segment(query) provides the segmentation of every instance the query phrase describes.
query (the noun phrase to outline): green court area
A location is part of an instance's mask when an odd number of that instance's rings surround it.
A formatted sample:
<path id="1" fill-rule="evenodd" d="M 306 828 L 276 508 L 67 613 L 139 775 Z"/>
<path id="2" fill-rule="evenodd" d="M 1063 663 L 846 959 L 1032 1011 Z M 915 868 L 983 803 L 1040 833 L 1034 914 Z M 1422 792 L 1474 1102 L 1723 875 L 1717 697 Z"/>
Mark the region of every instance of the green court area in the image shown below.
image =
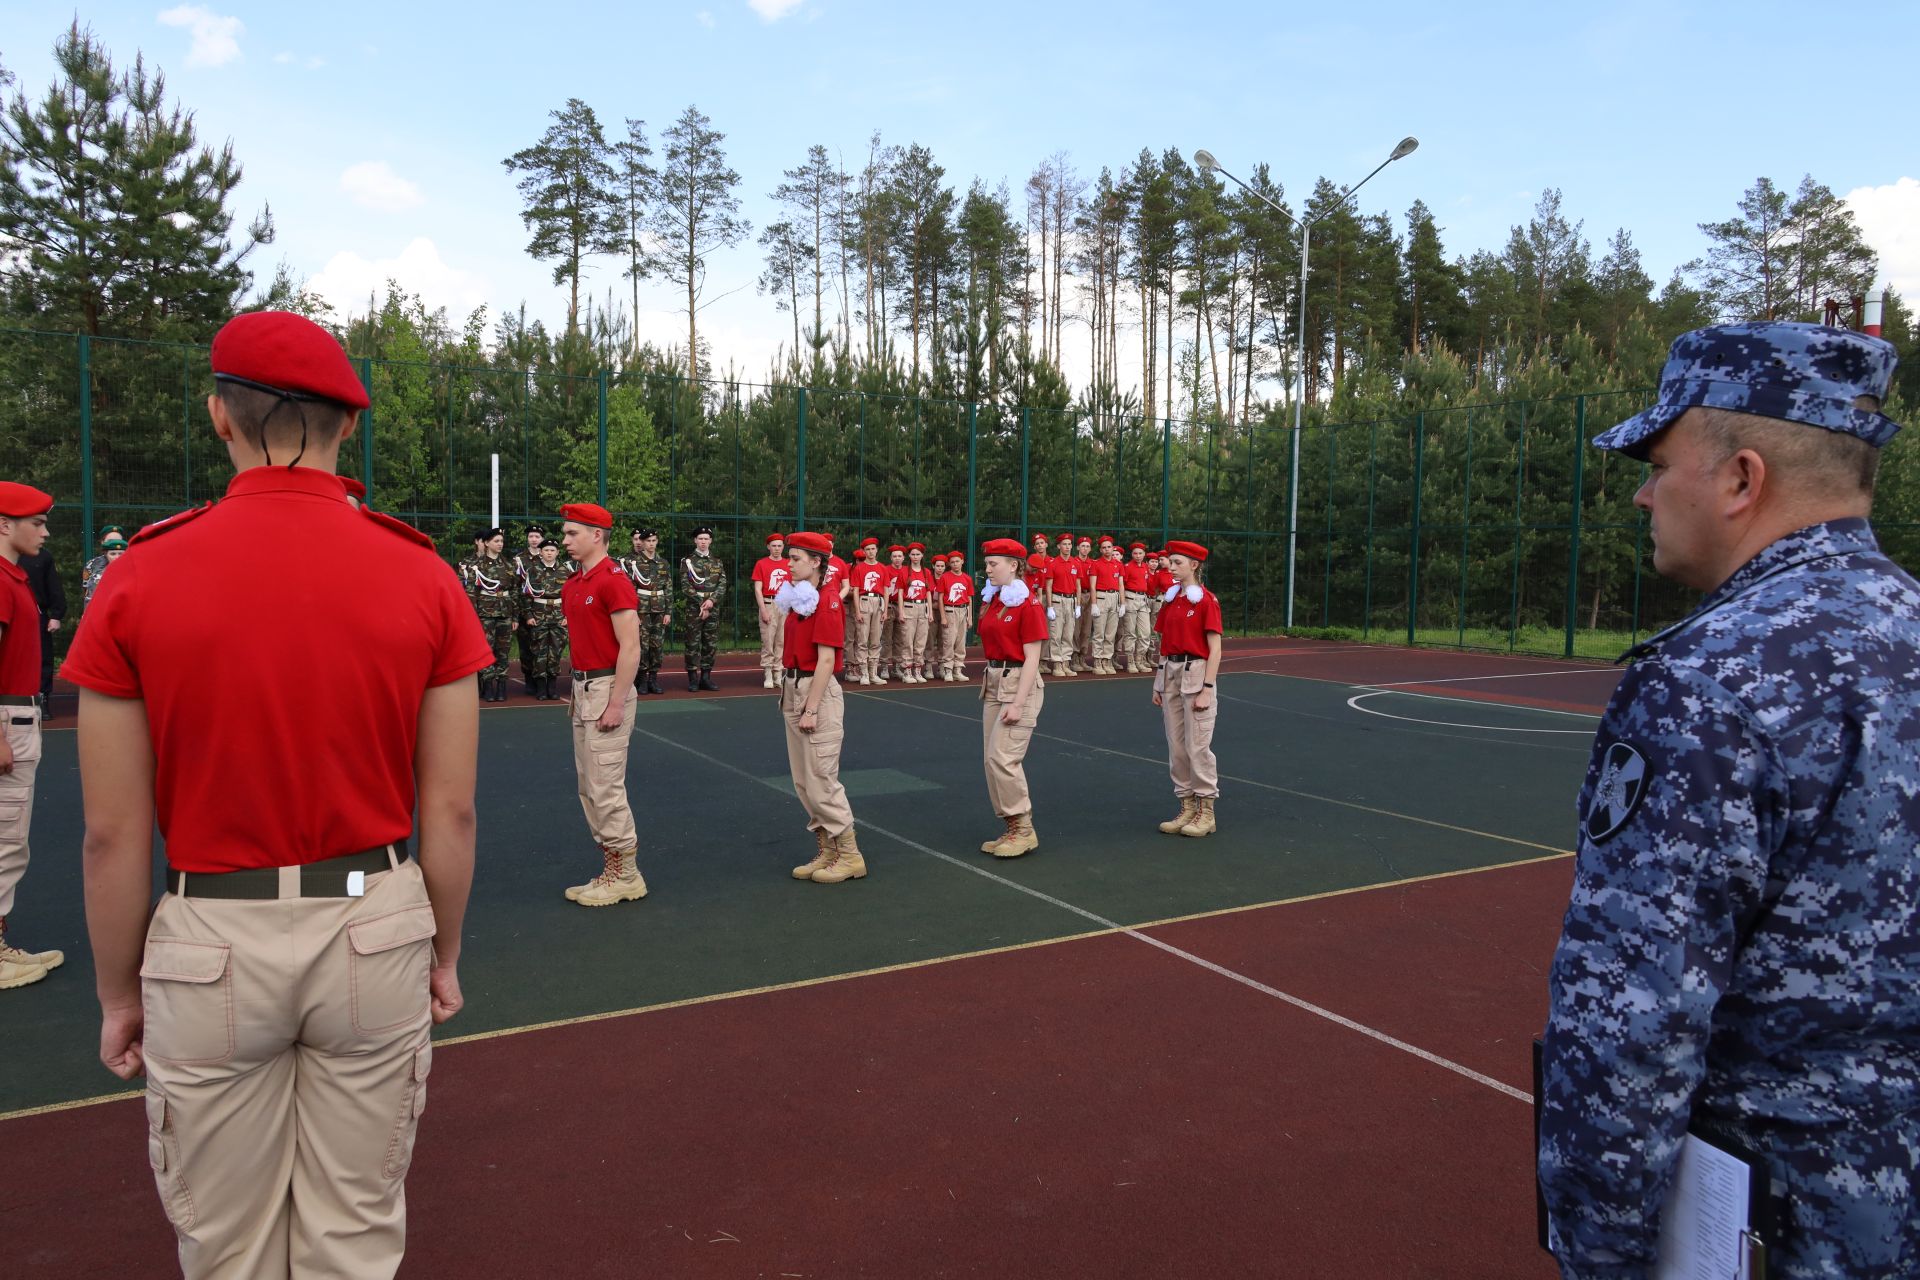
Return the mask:
<path id="1" fill-rule="evenodd" d="M 1028 762 L 1041 848 L 1024 858 L 1001 862 L 977 851 L 999 829 L 984 797 L 978 693 L 973 686 L 849 688 L 843 766 L 871 875 L 838 887 L 791 880 L 787 870 L 812 854 L 803 814 L 788 785 L 784 744 L 774 697 L 755 691 L 641 701 L 629 777 L 650 897 L 604 909 L 580 909 L 561 894 L 599 868 L 577 803 L 564 708 L 534 704 L 487 708 L 482 717 L 479 862 L 461 971 L 468 1007 L 439 1033 L 450 1039 L 777 987 L 1314 895 L 1565 854 L 1595 718 L 1614 677 L 1607 669 L 1466 655 L 1430 655 L 1270 640 L 1235 647 L 1220 684 L 1223 700 L 1215 742 L 1223 775 L 1219 834 L 1201 841 L 1160 835 L 1154 824 L 1174 812 L 1159 717 L 1145 679 L 1052 680 Z M 66 949 L 69 963 L 40 984 L 0 996 L 0 1038 L 8 1047 L 0 1116 L 124 1091 L 96 1060 L 97 1016 L 81 906 L 79 794 L 73 732 L 50 732 L 34 824 L 34 858 L 15 917 L 23 942 Z"/>

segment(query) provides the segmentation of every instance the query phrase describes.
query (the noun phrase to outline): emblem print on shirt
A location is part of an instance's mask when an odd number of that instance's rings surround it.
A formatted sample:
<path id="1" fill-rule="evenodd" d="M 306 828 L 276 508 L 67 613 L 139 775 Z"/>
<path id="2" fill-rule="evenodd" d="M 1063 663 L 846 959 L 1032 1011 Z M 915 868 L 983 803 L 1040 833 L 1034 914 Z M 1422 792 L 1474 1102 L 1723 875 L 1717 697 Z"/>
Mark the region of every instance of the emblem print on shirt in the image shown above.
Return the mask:
<path id="1" fill-rule="evenodd" d="M 1616 740 L 1607 750 L 1584 824 L 1587 836 L 1596 843 L 1605 841 L 1625 825 L 1648 790 L 1650 778 L 1646 760 L 1634 746 Z"/>
<path id="2" fill-rule="evenodd" d="M 592 595 L 588 595 L 585 599 L 584 604 L 590 605 L 594 603 L 594 598 Z"/>

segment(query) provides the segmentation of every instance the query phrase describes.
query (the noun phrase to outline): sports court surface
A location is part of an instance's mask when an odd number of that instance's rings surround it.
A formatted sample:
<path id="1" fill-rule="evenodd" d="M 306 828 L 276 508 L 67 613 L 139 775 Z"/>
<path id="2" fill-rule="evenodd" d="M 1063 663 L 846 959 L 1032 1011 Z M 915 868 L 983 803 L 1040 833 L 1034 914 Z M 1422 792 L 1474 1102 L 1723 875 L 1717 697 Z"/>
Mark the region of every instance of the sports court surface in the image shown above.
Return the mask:
<path id="1" fill-rule="evenodd" d="M 1028 763 L 1041 849 L 1006 863 L 976 852 L 999 828 L 984 799 L 976 686 L 849 686 L 844 770 L 871 875 L 835 888 L 788 878 L 813 847 L 789 783 L 776 706 L 740 655 L 722 664 L 720 694 L 689 696 L 670 663 L 667 697 L 641 699 L 630 779 L 650 897 L 594 911 L 567 904 L 559 891 L 598 869 L 578 808 L 563 708 L 517 700 L 482 714 L 479 865 L 461 973 L 468 1007 L 441 1032 L 410 1192 L 408 1276 L 939 1277 L 1552 1277 L 1533 1239 L 1529 1041 L 1545 1021 L 1546 973 L 1571 878 L 1574 797 L 1615 669 L 1535 659 L 1264 638 L 1229 642 L 1216 744 L 1223 774 L 1219 835 L 1200 841 L 1159 835 L 1154 824 L 1173 813 L 1159 719 L 1145 677 L 1051 680 Z M 97 1018 L 81 908 L 77 771 L 70 713 L 50 731 L 17 926 L 26 945 L 67 949 L 65 969 L 0 999 L 0 1145 L 11 1173 L 5 1232 L 10 1269 L 51 1279 L 167 1274 L 173 1243 L 146 1167 L 143 1106 L 96 1062 Z"/>

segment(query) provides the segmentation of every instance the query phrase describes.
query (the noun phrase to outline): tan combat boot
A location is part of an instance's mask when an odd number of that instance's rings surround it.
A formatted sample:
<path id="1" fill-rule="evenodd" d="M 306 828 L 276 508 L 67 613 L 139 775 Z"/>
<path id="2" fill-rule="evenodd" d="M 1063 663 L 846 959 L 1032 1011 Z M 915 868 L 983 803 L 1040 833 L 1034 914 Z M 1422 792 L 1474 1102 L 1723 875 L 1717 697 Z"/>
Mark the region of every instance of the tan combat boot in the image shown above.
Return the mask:
<path id="1" fill-rule="evenodd" d="M 615 873 L 618 867 L 618 856 L 603 849 L 603 869 L 599 874 L 583 884 L 568 887 L 563 894 L 568 901 L 577 901 L 582 893 L 599 883 L 609 875 Z"/>
<path id="2" fill-rule="evenodd" d="M 829 863 L 811 874 L 813 882 L 831 884 L 840 883 L 848 879 L 864 878 L 867 874 L 867 868 L 856 841 L 854 830 L 850 827 L 847 831 L 836 837 L 829 837 L 829 848 L 833 855 Z"/>
<path id="3" fill-rule="evenodd" d="M 1021 856 L 1038 847 L 1038 839 L 1032 821 L 1031 812 L 1007 817 L 1008 831 L 989 851 L 997 858 L 1012 858 Z"/>
<path id="4" fill-rule="evenodd" d="M 637 869 L 637 853 L 606 850 L 607 869 L 573 899 L 581 906 L 600 907 L 623 901 L 643 899 L 648 891 L 644 879 Z"/>
<path id="5" fill-rule="evenodd" d="M 1214 810 L 1215 799 L 1208 797 L 1196 797 L 1197 811 L 1195 815 L 1179 832 L 1182 836 L 1195 837 L 1206 837 L 1217 831 Z"/>
<path id="6" fill-rule="evenodd" d="M 816 852 L 812 860 L 803 865 L 794 867 L 791 873 L 793 878 L 803 880 L 811 879 L 814 872 L 822 869 L 834 861 L 834 853 L 830 836 L 823 828 L 813 831 L 816 838 Z"/>
<path id="7" fill-rule="evenodd" d="M 45 978 L 48 972 L 64 963 L 64 953 L 60 951 L 28 952 L 13 946 L 7 942 L 5 934 L 5 919 L 0 917 L 0 989 L 9 989 L 29 985 Z"/>
<path id="8" fill-rule="evenodd" d="M 1194 819 L 1198 812 L 1198 800 L 1191 796 L 1181 796 L 1180 801 L 1180 812 L 1172 818 L 1157 825 L 1162 833 L 1173 835 L 1181 834 L 1188 823 Z"/>
<path id="9" fill-rule="evenodd" d="M 1018 829 L 1018 816 L 1003 816 L 1001 820 L 1005 829 L 999 834 L 983 842 L 980 846 L 980 852 L 991 854 Z"/>

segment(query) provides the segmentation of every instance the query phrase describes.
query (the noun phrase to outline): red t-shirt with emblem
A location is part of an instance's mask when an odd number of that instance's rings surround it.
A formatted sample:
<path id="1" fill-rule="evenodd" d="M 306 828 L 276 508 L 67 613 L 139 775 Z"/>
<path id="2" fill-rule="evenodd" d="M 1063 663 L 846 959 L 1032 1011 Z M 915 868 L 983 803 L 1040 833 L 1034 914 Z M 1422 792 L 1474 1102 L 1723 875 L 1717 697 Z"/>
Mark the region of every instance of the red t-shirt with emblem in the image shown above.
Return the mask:
<path id="1" fill-rule="evenodd" d="M 1223 633 L 1222 612 L 1217 596 L 1203 587 L 1201 600 L 1196 603 L 1189 601 L 1184 594 L 1178 595 L 1161 609 L 1155 621 L 1155 628 L 1161 635 L 1162 655 L 1206 657 L 1208 653 L 1207 633 Z"/>
<path id="2" fill-rule="evenodd" d="M 751 580 L 759 584 L 765 597 L 770 599 L 789 581 L 790 575 L 789 563 L 786 558 L 768 556 L 760 559 L 756 564 L 751 574 Z"/>
<path id="3" fill-rule="evenodd" d="M 907 567 L 900 575 L 900 589 L 908 602 L 929 601 L 932 597 L 934 580 L 934 576 L 929 569 Z"/>
<path id="4" fill-rule="evenodd" d="M 1144 563 L 1137 563 L 1129 561 L 1121 566 L 1121 572 L 1124 588 L 1127 592 L 1144 593 L 1151 589 L 1153 573 Z"/>
<path id="5" fill-rule="evenodd" d="M 1077 595 L 1080 580 L 1072 557 L 1057 556 L 1048 561 L 1046 572 L 1046 579 L 1056 595 Z"/>
<path id="6" fill-rule="evenodd" d="M 970 575 L 962 572 L 949 571 L 941 576 L 938 582 L 941 599 L 946 606 L 962 606 L 970 604 L 974 593 L 974 584 Z"/>
<path id="7" fill-rule="evenodd" d="M 786 669 L 810 673 L 817 671 L 818 656 L 817 646 L 828 645 L 834 649 L 833 673 L 839 674 L 844 667 L 845 629 L 845 613 L 839 594 L 830 591 L 823 594 L 814 612 L 803 617 L 796 609 L 788 611 L 783 628 L 783 661 Z"/>
<path id="8" fill-rule="evenodd" d="M 890 566 L 876 563 L 871 564 L 861 561 L 851 571 L 856 595 L 887 595 L 893 578 Z"/>
<path id="9" fill-rule="evenodd" d="M 830 555 L 823 578 L 825 589 L 837 592 L 838 584 L 847 579 L 849 572 L 849 566 L 847 562 L 836 555 Z"/>
<path id="10" fill-rule="evenodd" d="M 591 569 L 575 573 L 567 579 L 562 591 L 562 606 L 567 626 L 571 668 L 577 672 L 615 667 L 619 650 L 611 619 L 615 612 L 638 611 L 638 597 L 632 582 L 611 557 L 606 557 Z"/>
<path id="11" fill-rule="evenodd" d="M 1031 642 L 1044 642 L 1048 636 L 1047 618 L 1037 596 L 1031 596 L 1019 606 L 1008 606 L 997 599 L 984 603 L 976 628 L 987 660 L 1014 662 L 1024 662 L 1024 644 Z"/>
<path id="12" fill-rule="evenodd" d="M 69 680 L 103 695 L 144 701 L 155 762 L 154 800 L 170 866 L 193 874 L 303 864 L 386 845 L 409 836 L 415 802 L 414 760 L 421 703 L 427 690 L 473 675 L 492 663 L 491 650 L 458 578 L 424 536 L 393 519 L 347 504 L 335 475 L 311 468 L 260 465 L 234 476 L 222 501 L 142 531 L 101 584 L 62 670 Z M 240 606 L 210 605 L 205 591 L 210 566 Z M 352 590 L 342 589 L 338 569 L 353 565 Z"/>
<path id="13" fill-rule="evenodd" d="M 1163 568 L 1150 572 L 1150 589 L 1153 593 L 1163 595 L 1167 589 L 1174 585 L 1175 579 L 1171 571 Z"/>
<path id="14" fill-rule="evenodd" d="M 1093 577 L 1095 590 L 1105 592 L 1118 591 L 1121 587 L 1121 564 L 1111 560 L 1101 560 L 1093 564 Z"/>
<path id="15" fill-rule="evenodd" d="M 42 624 L 37 603 L 29 586 L 26 572 L 13 562 L 0 556 L 0 624 L 6 629 L 0 637 L 0 696 L 31 696 L 40 693 L 41 642 L 40 635 Z"/>

